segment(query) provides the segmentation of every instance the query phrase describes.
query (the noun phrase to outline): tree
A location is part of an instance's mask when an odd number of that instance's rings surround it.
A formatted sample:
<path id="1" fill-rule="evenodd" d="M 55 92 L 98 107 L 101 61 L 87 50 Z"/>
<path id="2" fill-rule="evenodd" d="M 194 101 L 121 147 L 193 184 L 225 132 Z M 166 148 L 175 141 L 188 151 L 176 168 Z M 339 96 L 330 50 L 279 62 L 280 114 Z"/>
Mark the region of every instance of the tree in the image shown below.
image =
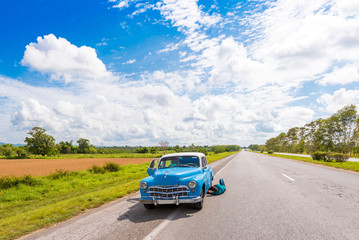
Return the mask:
<path id="1" fill-rule="evenodd" d="M 155 154 L 157 151 L 157 147 L 150 147 L 150 153 Z"/>
<path id="2" fill-rule="evenodd" d="M 160 145 L 161 149 L 163 152 L 164 155 L 165 153 L 168 148 L 169 144 L 170 143 L 166 141 L 162 141 L 158 143 Z"/>
<path id="3" fill-rule="evenodd" d="M 73 141 L 71 140 L 70 142 L 66 141 L 64 141 L 66 142 L 62 141 L 58 144 L 58 148 L 60 152 L 61 153 L 68 154 L 72 151 L 74 147 L 73 145 Z"/>
<path id="4" fill-rule="evenodd" d="M 140 147 L 136 149 L 135 152 L 136 153 L 148 153 L 149 151 L 150 150 L 146 147 Z"/>
<path id="5" fill-rule="evenodd" d="M 328 120 L 331 126 L 331 134 L 333 137 L 333 141 L 336 148 L 336 151 L 341 152 L 347 153 L 351 151 L 355 145 L 355 144 L 358 139 L 359 127 L 359 118 L 357 114 L 356 107 L 355 105 L 348 105 L 339 110 L 336 114 L 332 115 Z"/>
<path id="6" fill-rule="evenodd" d="M 80 138 L 81 139 L 77 140 L 78 146 L 78 150 L 79 148 L 78 152 L 81 153 L 90 153 L 90 141 L 88 139 Z"/>
<path id="7" fill-rule="evenodd" d="M 286 149 L 286 151 L 291 152 L 296 152 L 297 150 L 297 146 L 299 138 L 298 135 L 299 128 L 298 127 L 294 127 L 289 129 L 286 135 L 287 135 L 288 145 L 288 149 Z"/>
<path id="8" fill-rule="evenodd" d="M 355 105 L 348 105 L 339 110 L 339 111 L 326 119 L 321 119 L 321 118 L 306 124 L 302 128 L 295 127 L 288 130 L 287 134 L 282 133 L 276 137 L 266 140 L 266 148 L 276 151 L 297 152 L 304 153 L 302 152 L 311 153 L 318 151 L 324 151 L 331 152 L 333 151 L 345 153 L 359 153 L 359 116 L 357 113 Z"/>
<path id="9" fill-rule="evenodd" d="M 31 137 L 27 137 L 26 136 L 25 141 L 27 144 L 27 148 L 30 152 L 34 154 L 49 155 L 55 155 L 57 152 L 57 150 L 54 137 L 46 133 L 46 130 L 42 128 L 38 127 L 34 127 L 33 129 L 28 132 L 27 133 L 32 136 Z"/>
<path id="10" fill-rule="evenodd" d="M 259 146 L 260 148 L 259 144 L 251 144 L 251 146 L 250 144 L 248 148 L 252 151 L 260 151 Z"/>
<path id="11" fill-rule="evenodd" d="M 28 154 L 25 148 L 25 146 L 21 146 L 17 147 L 12 144 L 2 144 L 4 145 L 0 146 L 0 155 L 4 155 L 6 158 L 19 159 L 27 158 L 28 156 Z"/>

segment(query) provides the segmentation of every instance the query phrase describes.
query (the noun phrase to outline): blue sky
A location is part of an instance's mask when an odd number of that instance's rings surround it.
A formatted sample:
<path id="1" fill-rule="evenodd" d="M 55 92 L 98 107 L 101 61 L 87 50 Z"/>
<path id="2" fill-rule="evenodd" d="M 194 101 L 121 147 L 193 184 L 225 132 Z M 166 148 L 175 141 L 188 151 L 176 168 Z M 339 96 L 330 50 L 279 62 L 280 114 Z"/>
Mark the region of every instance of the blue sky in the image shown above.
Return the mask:
<path id="1" fill-rule="evenodd" d="M 320 117 L 327 117 L 345 105 L 354 104 L 359 105 L 359 2 L 348 0 L 334 0 L 222 1 L 170 0 L 154 1 L 110 0 L 51 1 L 1 1 L 0 6 L 0 142 L 23 143 L 29 129 L 35 126 L 43 127 L 58 141 L 88 138 L 95 145 L 156 145 L 161 141 L 168 141 L 172 145 L 207 144 L 238 144 L 244 146 L 253 143 L 260 143 L 294 126 L 301 126 Z"/>

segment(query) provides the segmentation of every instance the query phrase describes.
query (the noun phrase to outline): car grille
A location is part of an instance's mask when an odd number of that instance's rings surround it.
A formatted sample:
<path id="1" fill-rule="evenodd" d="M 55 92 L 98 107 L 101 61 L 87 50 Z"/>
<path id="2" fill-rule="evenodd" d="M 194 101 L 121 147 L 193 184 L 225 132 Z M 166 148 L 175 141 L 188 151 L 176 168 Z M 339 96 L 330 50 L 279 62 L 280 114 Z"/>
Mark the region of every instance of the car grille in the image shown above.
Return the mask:
<path id="1" fill-rule="evenodd" d="M 149 187 L 148 192 L 152 197 L 171 198 L 178 196 L 179 197 L 184 196 L 188 196 L 188 187 L 186 186 L 175 186 L 167 187 L 155 186 L 151 186 L 153 187 Z"/>

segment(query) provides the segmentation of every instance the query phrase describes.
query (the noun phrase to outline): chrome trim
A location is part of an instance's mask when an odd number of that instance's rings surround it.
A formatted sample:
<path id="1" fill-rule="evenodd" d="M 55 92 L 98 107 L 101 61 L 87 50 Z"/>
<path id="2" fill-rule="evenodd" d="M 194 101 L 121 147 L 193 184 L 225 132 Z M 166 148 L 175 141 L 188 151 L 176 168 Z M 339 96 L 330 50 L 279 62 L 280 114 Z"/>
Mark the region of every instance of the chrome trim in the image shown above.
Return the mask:
<path id="1" fill-rule="evenodd" d="M 190 192 L 188 186 L 182 185 L 176 186 L 148 186 L 147 193 L 148 193 L 150 197 L 165 198 L 165 199 L 170 198 L 170 199 L 178 197 L 188 197 L 188 193 Z"/>
<path id="2" fill-rule="evenodd" d="M 188 199 L 178 199 L 178 196 L 177 198 L 169 199 L 155 199 L 154 197 L 151 199 L 140 199 L 139 202 L 143 204 L 152 204 L 156 205 L 163 204 L 176 204 L 176 205 L 184 203 L 196 203 L 201 201 L 202 199 L 200 196 L 199 197 Z"/>

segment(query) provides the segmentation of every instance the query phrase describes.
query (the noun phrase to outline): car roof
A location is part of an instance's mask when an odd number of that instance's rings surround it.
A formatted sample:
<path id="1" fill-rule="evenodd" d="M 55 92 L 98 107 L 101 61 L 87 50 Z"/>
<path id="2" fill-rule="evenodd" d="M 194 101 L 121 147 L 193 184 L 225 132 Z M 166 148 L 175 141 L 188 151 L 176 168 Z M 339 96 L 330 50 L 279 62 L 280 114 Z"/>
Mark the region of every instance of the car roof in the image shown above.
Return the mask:
<path id="1" fill-rule="evenodd" d="M 185 156 L 196 156 L 200 158 L 206 155 L 202 154 L 204 153 L 194 152 L 182 152 L 180 153 L 173 153 L 164 155 L 160 158 L 169 157 Z"/>

